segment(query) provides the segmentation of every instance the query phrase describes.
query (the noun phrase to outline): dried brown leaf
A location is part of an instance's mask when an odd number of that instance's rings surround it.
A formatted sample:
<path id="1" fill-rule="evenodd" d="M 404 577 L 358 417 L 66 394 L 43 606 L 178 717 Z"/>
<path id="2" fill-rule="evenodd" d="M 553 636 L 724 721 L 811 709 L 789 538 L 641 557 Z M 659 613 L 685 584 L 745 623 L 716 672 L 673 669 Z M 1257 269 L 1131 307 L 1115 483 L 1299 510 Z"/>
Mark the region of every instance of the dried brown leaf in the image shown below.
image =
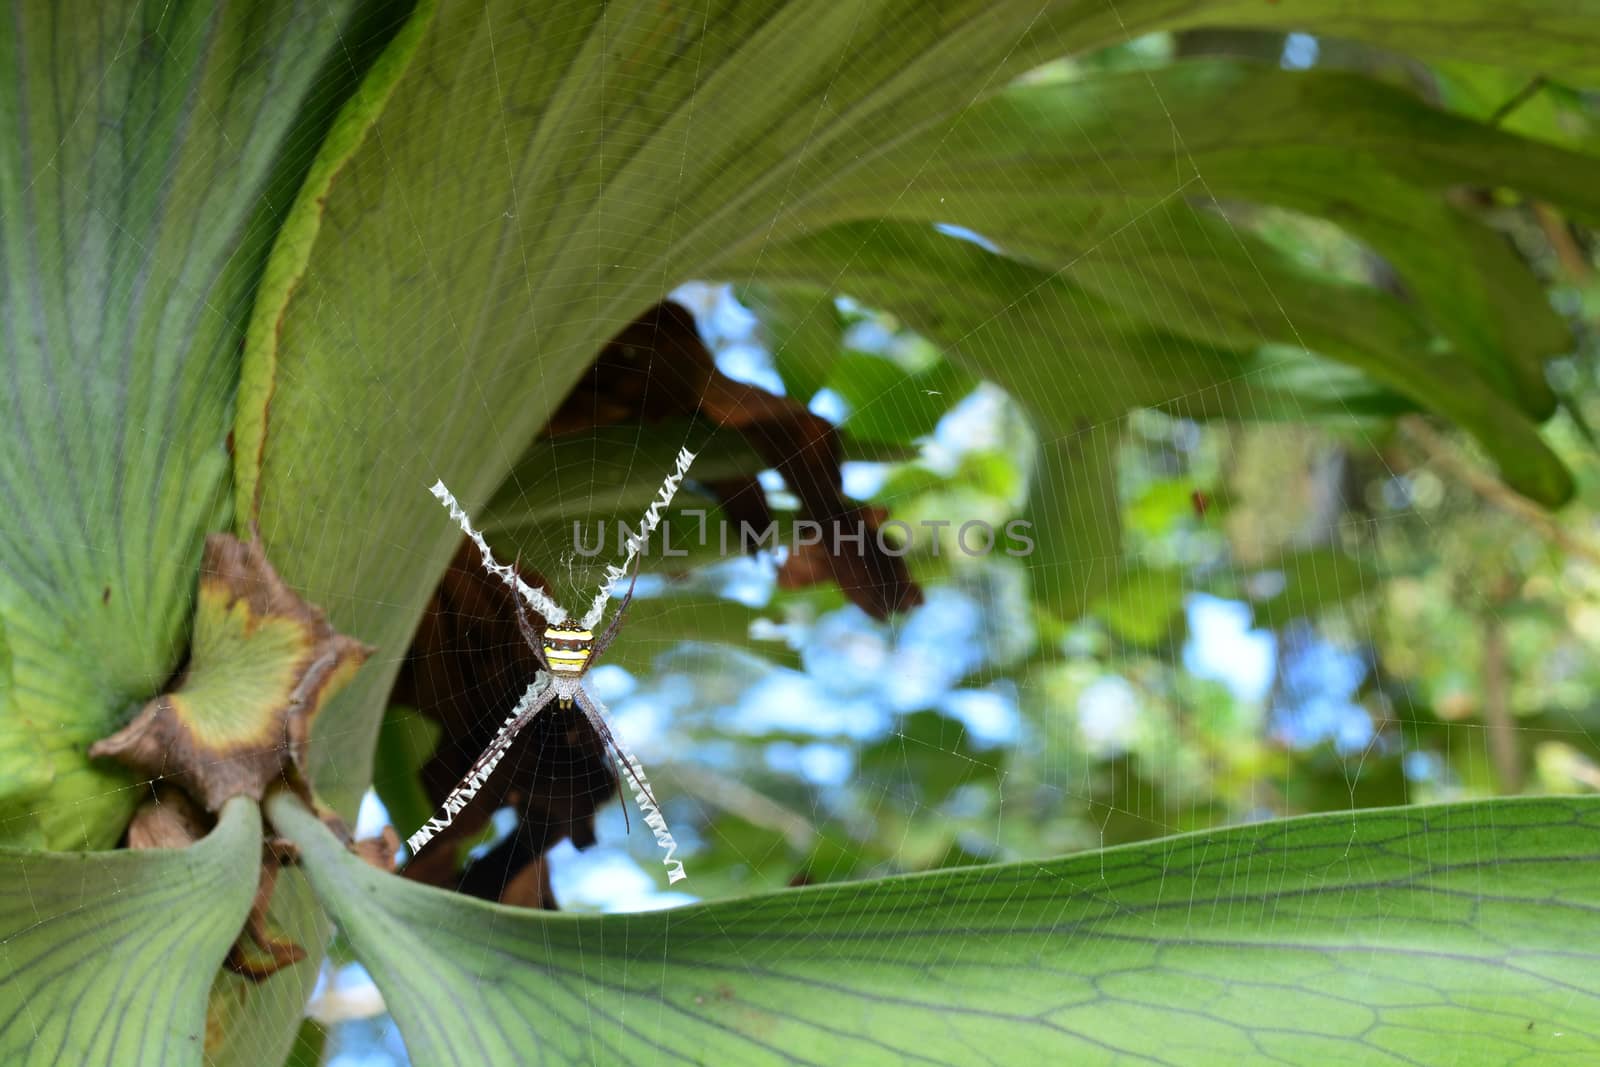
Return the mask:
<path id="1" fill-rule="evenodd" d="M 285 781 L 304 793 L 303 760 L 312 722 L 328 697 L 346 683 L 372 649 L 334 630 L 320 609 L 304 600 L 281 580 L 257 542 L 244 542 L 228 534 L 210 535 L 203 556 L 189 662 L 171 690 L 148 702 L 128 726 L 90 747 L 92 758 L 114 758 L 148 777 L 176 783 L 213 813 L 230 797 L 243 794 L 259 801 L 271 783 Z"/>

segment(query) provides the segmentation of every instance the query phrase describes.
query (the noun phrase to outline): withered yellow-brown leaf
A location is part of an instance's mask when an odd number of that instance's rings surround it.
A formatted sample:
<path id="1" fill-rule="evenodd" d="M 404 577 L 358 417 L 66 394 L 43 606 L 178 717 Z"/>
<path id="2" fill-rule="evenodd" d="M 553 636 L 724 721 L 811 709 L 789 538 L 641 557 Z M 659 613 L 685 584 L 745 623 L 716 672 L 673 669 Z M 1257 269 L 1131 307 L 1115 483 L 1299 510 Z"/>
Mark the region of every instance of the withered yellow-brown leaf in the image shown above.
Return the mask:
<path id="1" fill-rule="evenodd" d="M 226 533 L 208 536 L 203 555 L 189 662 L 171 690 L 148 702 L 126 727 L 90 747 L 91 757 L 112 757 L 145 775 L 179 784 L 213 813 L 230 797 L 243 794 L 259 801 L 270 784 L 282 780 L 305 793 L 303 761 L 313 719 L 328 698 L 347 682 L 372 649 L 332 628 L 323 612 L 289 588 L 269 563 L 259 542 L 245 542 Z"/>

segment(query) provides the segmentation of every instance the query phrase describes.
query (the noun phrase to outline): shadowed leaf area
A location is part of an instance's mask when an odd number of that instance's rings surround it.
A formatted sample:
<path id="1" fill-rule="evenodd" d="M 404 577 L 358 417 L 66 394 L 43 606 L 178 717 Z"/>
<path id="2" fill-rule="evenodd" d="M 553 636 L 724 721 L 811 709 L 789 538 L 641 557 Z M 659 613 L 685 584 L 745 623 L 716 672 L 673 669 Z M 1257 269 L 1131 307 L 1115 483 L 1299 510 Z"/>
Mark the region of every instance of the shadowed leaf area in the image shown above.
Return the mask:
<path id="1" fill-rule="evenodd" d="M 1000 1062 L 1226 1064 L 1591 1062 L 1600 1050 L 1600 800 L 1524 800 L 1317 816 L 1176 838 L 1050 862 L 953 870 L 860 884 L 811 888 L 656 913 L 576 918 L 485 905 L 387 877 L 356 860 L 294 798 L 279 793 L 268 805 L 273 825 L 301 847 L 308 877 L 379 983 L 418 1066 L 515 1062 L 852 1063 L 990 1064 Z"/>

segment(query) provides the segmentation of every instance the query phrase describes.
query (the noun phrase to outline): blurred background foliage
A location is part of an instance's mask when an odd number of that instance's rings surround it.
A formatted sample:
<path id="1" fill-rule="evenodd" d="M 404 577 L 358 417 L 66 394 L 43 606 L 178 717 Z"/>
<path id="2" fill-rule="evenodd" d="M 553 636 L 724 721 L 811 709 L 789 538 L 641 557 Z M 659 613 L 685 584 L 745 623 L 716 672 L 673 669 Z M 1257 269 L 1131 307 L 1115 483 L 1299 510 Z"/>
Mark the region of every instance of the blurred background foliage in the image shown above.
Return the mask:
<path id="1" fill-rule="evenodd" d="M 690 839 L 695 893 L 709 897 L 789 884 L 1033 857 L 1249 820 L 1328 810 L 1539 791 L 1586 791 L 1600 784 L 1593 726 L 1600 722 L 1598 469 L 1589 428 L 1600 416 L 1594 322 L 1600 307 L 1592 234 L 1538 203 L 1485 192 L 1459 200 L 1517 247 L 1573 329 L 1578 346 L 1549 370 L 1563 407 L 1543 435 L 1577 479 L 1577 498 L 1556 514 L 1540 512 L 1503 485 L 1472 440 L 1422 415 L 1352 412 L 1293 419 L 1196 420 L 1150 411 L 1081 431 L 1114 449 L 1120 555 L 1074 562 L 1112 575 L 1081 618 L 1062 617 L 1032 595 L 1026 558 L 961 553 L 951 524 L 934 537 L 923 520 L 980 519 L 999 527 L 1024 514 L 1038 437 L 1016 399 L 991 383 L 969 381 L 895 316 L 840 298 L 837 319 L 803 337 L 763 307 L 764 294 L 711 285 L 684 290 L 725 373 L 806 400 L 856 446 L 904 445 L 911 459 L 849 464 L 846 491 L 913 526 L 911 562 L 928 602 L 891 626 L 872 621 L 831 588 L 776 589 L 771 559 L 739 559 L 651 585 L 659 628 L 630 623 L 616 659 L 594 681 L 657 775 L 675 828 Z M 1595 100 L 1557 85 L 1457 63 L 1433 65 L 1300 35 L 1204 32 L 1155 36 L 1030 75 L 1037 79 L 1163 64 L 1176 55 L 1227 54 L 1357 70 L 1420 93 L 1436 105 L 1572 148 L 1594 146 Z M 1385 264 L 1337 226 L 1279 208 L 1240 208 L 1227 218 L 1320 274 L 1382 285 Z M 620 814 L 601 837 L 650 869 L 652 841 L 620 835 Z M 765 479 L 775 510 L 793 506 L 777 479 Z M 708 594 L 758 611 L 708 608 Z M 568 885 L 576 906 L 608 906 Z"/>
<path id="2" fill-rule="evenodd" d="M 1422 415 L 1364 409 L 1201 421 L 1148 410 L 1079 432 L 1112 451 L 1121 542 L 1114 554 L 1069 562 L 1108 575 L 1080 618 L 1054 612 L 1033 594 L 1027 557 L 965 554 L 955 542 L 959 521 L 982 520 L 997 529 L 1025 515 L 1039 436 L 1015 397 L 944 362 L 939 348 L 890 314 L 840 296 L 831 321 L 792 322 L 771 290 L 707 282 L 680 290 L 724 374 L 806 402 L 841 431 L 847 455 L 904 457 L 846 464 L 845 491 L 915 531 L 908 558 L 928 602 L 889 625 L 871 620 L 833 585 L 779 589 L 772 554 L 707 563 L 688 571 L 676 560 L 652 559 L 623 638 L 592 682 L 654 775 L 703 899 L 793 884 L 1049 855 L 1249 820 L 1316 811 L 1600 785 L 1596 746 L 1600 573 L 1596 462 L 1589 428 L 1600 416 L 1594 323 L 1600 307 L 1591 233 L 1536 202 L 1486 192 L 1460 195 L 1461 205 L 1516 245 L 1574 331 L 1578 347 L 1549 368 L 1563 407 L 1543 433 L 1579 484 L 1573 504 L 1547 515 L 1504 487 L 1472 440 Z M 1440 106 L 1567 147 L 1595 147 L 1596 101 L 1559 85 L 1462 63 L 1433 64 L 1297 34 L 1199 31 L 1150 37 L 1033 73 L 1026 81 L 1069 80 L 1084 71 L 1141 69 L 1200 54 L 1275 58 L 1285 68 L 1338 66 L 1401 85 Z M 1278 208 L 1241 206 L 1226 217 L 1320 275 L 1382 286 L 1387 264 L 1336 225 Z M 603 811 L 600 847 L 580 858 L 567 844 L 555 857 L 557 890 L 567 908 L 641 906 L 615 896 L 616 871 L 634 865 L 645 897 L 655 844 Z M 797 504 L 771 471 L 762 480 L 779 520 Z M 949 239 L 984 242 L 980 235 L 944 226 Z M 1306 356 L 1268 351 L 1288 367 Z"/>

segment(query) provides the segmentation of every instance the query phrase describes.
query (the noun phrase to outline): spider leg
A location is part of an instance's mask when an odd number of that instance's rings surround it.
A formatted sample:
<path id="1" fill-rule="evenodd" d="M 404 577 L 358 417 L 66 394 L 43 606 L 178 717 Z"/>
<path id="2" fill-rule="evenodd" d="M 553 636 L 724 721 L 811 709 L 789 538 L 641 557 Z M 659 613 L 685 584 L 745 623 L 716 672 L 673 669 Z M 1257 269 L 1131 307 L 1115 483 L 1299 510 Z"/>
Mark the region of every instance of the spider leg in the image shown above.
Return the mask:
<path id="1" fill-rule="evenodd" d="M 609 727 L 601 704 L 580 688 L 573 699 L 600 739 L 603 747 L 619 767 L 626 769 L 629 765 L 624 757 L 625 752 Z M 619 789 L 618 798 L 624 813 L 626 832 L 631 832 L 631 823 L 625 798 Z M 638 785 L 636 777 L 633 784 Z M 634 777 L 630 769 L 629 776 Z"/>
<path id="2" fill-rule="evenodd" d="M 607 720 L 608 710 L 596 699 L 580 689 L 575 700 L 597 733 L 614 760 L 627 774 L 634 789 L 652 804 L 656 804 L 652 789 L 637 768 L 639 762 L 610 729 Z"/>
<path id="3" fill-rule="evenodd" d="M 634 571 L 627 590 L 612 621 L 596 642 L 589 659 L 591 664 L 609 647 L 617 633 L 633 596 L 642 563 L 642 551 L 635 559 Z"/>
<path id="4" fill-rule="evenodd" d="M 675 858 L 677 844 L 673 838 L 636 757 L 632 755 L 612 733 L 605 721 L 606 711 L 602 703 L 580 690 L 574 699 L 594 727 L 620 767 L 625 770 L 635 790 L 635 798 L 645 822 L 652 832 L 658 845 L 665 850 L 664 862 L 668 868 L 668 880 L 670 885 L 686 877 L 682 861 Z"/>
<path id="5" fill-rule="evenodd" d="M 543 669 L 548 672 L 550 668 L 543 651 L 541 636 L 533 626 L 527 614 L 527 607 L 519 592 L 514 591 L 513 600 L 519 628 L 524 639 Z M 520 576 L 520 551 L 514 565 L 514 572 Z"/>
<path id="6" fill-rule="evenodd" d="M 493 740 L 447 797 L 438 814 L 431 818 L 408 839 L 407 845 L 413 856 L 439 832 L 451 825 L 456 815 L 475 797 L 524 727 L 554 701 L 555 691 L 548 675 L 540 671 Z"/>

